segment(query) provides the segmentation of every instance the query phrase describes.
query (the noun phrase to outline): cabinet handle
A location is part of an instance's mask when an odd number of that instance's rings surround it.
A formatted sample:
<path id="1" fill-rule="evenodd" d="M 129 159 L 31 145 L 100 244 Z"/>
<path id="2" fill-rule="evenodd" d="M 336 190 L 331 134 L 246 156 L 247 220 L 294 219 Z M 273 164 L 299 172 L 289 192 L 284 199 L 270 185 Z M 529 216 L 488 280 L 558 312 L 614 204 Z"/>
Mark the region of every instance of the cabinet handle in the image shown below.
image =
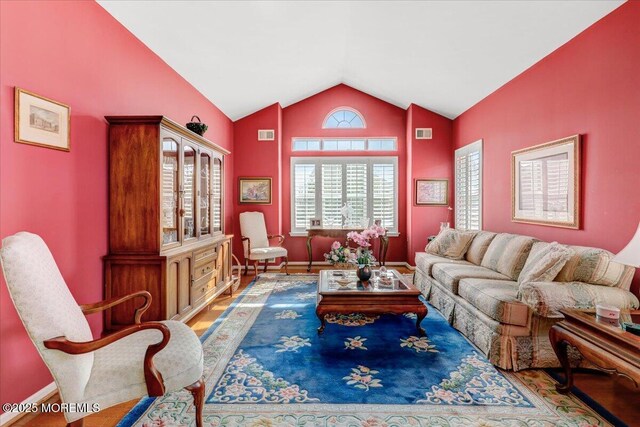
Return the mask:
<path id="1" fill-rule="evenodd" d="M 183 217 L 185 213 L 185 209 L 180 209 L 179 212 L 179 216 L 182 217 Z"/>

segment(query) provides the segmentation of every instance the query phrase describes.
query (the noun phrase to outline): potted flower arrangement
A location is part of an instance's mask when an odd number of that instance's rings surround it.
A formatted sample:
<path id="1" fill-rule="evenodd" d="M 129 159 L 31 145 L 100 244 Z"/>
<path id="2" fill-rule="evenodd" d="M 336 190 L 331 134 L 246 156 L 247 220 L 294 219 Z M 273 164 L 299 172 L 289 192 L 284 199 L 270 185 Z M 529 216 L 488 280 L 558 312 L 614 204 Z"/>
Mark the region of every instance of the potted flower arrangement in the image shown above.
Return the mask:
<path id="1" fill-rule="evenodd" d="M 340 269 L 349 269 L 355 264 L 354 260 L 356 259 L 356 253 L 348 247 L 343 247 L 342 244 L 337 241 L 334 241 L 329 252 L 324 254 L 324 257 L 326 261 Z"/>
<path id="2" fill-rule="evenodd" d="M 354 261 L 358 266 L 357 274 L 360 280 L 364 282 L 368 281 L 372 273 L 371 267 L 375 264 L 376 260 L 370 249 L 371 245 L 371 240 L 385 235 L 386 231 L 384 228 L 378 225 L 373 225 L 360 232 L 353 231 L 347 234 L 347 239 L 358 245 L 356 252 Z"/>

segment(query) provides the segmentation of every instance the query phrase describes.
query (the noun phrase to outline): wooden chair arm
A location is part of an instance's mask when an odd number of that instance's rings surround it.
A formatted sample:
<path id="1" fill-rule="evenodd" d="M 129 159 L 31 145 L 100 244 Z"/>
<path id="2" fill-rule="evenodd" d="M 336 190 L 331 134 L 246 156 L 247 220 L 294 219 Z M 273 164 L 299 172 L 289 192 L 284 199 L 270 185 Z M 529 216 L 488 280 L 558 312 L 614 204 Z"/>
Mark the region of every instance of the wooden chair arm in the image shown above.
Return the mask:
<path id="1" fill-rule="evenodd" d="M 251 245 L 250 238 L 243 236 L 241 236 L 241 240 L 242 242 L 247 241 L 247 248 L 246 257 L 247 255 L 247 258 L 251 251 Z"/>
<path id="2" fill-rule="evenodd" d="M 285 236 L 283 235 L 268 235 L 267 238 L 269 239 L 276 238 L 276 237 L 280 239 L 278 243 L 277 244 L 278 246 L 282 246 L 283 242 L 284 244 Z"/>
<path id="3" fill-rule="evenodd" d="M 158 343 L 149 345 L 146 351 L 144 359 L 144 372 L 147 389 L 149 396 L 161 396 L 165 394 L 165 389 L 161 373 L 157 370 L 152 360 L 155 355 L 168 345 L 170 338 L 170 331 L 166 325 L 158 322 L 146 322 L 126 327 L 111 334 L 95 340 L 84 342 L 73 342 L 62 336 L 46 340 L 43 342 L 46 348 L 58 350 L 75 355 L 89 353 L 104 347 L 134 333 L 144 330 L 156 329 L 162 333 L 162 340 Z"/>
<path id="4" fill-rule="evenodd" d="M 84 314 L 91 314 L 102 311 L 139 296 L 144 297 L 145 301 L 143 305 L 135 310 L 134 321 L 135 324 L 141 324 L 141 317 L 150 306 L 152 301 L 152 295 L 147 291 L 141 290 L 121 297 L 117 297 L 90 304 L 81 304 L 79 306 Z"/>

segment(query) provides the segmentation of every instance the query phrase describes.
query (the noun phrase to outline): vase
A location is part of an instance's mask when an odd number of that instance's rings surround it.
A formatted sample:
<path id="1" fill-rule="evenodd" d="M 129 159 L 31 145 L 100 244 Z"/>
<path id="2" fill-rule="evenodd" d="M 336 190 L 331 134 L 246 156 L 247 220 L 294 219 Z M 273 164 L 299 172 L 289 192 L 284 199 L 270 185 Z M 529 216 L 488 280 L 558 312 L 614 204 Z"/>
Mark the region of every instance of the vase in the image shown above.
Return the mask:
<path id="1" fill-rule="evenodd" d="M 372 274 L 371 266 L 367 265 L 362 265 L 364 266 L 359 266 L 359 267 L 356 273 L 361 282 L 367 282 L 370 278 Z"/>

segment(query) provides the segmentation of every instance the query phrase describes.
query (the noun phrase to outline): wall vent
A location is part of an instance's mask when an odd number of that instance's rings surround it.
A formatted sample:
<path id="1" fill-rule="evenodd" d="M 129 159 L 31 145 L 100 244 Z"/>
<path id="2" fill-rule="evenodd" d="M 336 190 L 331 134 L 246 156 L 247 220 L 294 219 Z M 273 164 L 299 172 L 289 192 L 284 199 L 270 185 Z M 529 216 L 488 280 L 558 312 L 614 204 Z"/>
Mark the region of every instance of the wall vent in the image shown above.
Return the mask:
<path id="1" fill-rule="evenodd" d="M 268 129 L 266 130 L 258 130 L 258 141 L 271 141 L 275 140 L 275 131 L 272 129 Z"/>
<path id="2" fill-rule="evenodd" d="M 432 139 L 432 128 L 416 128 L 415 133 L 415 139 Z"/>

